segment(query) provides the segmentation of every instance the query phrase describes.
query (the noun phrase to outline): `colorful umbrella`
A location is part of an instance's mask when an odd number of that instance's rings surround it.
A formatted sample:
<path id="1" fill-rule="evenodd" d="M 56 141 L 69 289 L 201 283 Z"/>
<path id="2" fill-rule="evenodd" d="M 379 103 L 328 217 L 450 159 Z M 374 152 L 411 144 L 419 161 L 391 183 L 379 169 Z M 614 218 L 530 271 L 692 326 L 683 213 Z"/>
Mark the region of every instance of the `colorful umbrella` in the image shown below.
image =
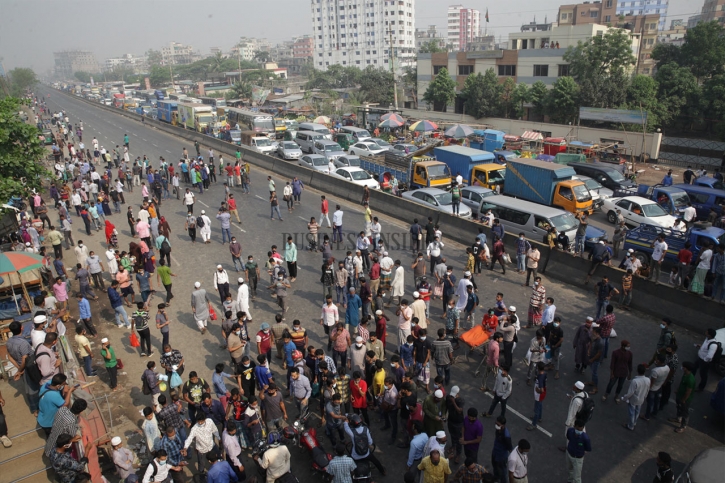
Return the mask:
<path id="1" fill-rule="evenodd" d="M 398 120 L 392 117 L 385 120 L 378 125 L 378 127 L 383 128 L 395 128 L 403 126 L 406 123 L 402 120 Z"/>
<path id="2" fill-rule="evenodd" d="M 393 119 L 400 121 L 402 123 L 406 122 L 405 121 L 399 114 L 390 112 L 385 114 L 380 117 L 381 121 L 384 121 L 392 118 Z"/>
<path id="3" fill-rule="evenodd" d="M 473 130 L 470 126 L 463 124 L 455 124 L 446 130 L 445 133 L 446 136 L 459 139 L 460 138 L 464 138 L 473 135 Z"/>
<path id="4" fill-rule="evenodd" d="M 409 128 L 410 131 L 425 132 L 433 131 L 438 129 L 438 126 L 434 123 L 430 121 L 426 120 L 422 120 L 412 124 Z"/>
<path id="5" fill-rule="evenodd" d="M 42 266 L 43 256 L 38 255 L 27 252 L 14 252 L 4 252 L 0 253 L 0 274 L 13 273 L 22 273 Z"/>
<path id="6" fill-rule="evenodd" d="M 315 123 L 324 124 L 326 125 L 331 123 L 331 121 L 329 117 L 325 116 L 317 116 L 319 117 L 315 118 L 313 122 Z"/>

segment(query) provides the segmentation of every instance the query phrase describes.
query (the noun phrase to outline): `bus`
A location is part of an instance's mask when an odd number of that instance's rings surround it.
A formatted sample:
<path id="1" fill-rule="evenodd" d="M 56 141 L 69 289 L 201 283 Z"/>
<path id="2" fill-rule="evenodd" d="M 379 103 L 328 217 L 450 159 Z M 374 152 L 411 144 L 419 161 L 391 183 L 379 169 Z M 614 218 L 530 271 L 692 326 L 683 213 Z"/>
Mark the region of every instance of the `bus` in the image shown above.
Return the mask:
<path id="1" fill-rule="evenodd" d="M 227 119 L 229 125 L 233 127 L 237 126 L 241 131 L 250 130 L 270 136 L 275 136 L 275 123 L 272 115 L 235 108 L 228 108 Z"/>
<path id="2" fill-rule="evenodd" d="M 221 107 L 227 107 L 226 100 L 224 99 L 220 99 L 208 97 L 201 97 L 199 98 L 203 104 L 210 105 L 216 110 L 216 108 Z"/>

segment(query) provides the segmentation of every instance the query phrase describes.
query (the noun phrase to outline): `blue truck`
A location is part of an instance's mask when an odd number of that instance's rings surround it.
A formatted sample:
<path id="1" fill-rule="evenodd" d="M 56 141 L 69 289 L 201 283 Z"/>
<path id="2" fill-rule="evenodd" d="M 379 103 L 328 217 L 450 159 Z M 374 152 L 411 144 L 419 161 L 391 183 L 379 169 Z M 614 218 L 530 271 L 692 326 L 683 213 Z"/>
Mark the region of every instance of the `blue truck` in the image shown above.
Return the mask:
<path id="1" fill-rule="evenodd" d="M 690 200 L 687 191 L 676 186 L 650 185 L 641 184 L 634 188 L 614 190 L 613 197 L 638 196 L 657 202 L 668 214 L 677 217 L 681 217 L 683 212 Z M 616 215 L 612 212 L 607 215 L 610 223 L 616 223 Z"/>
<path id="2" fill-rule="evenodd" d="M 177 101 L 169 100 L 159 100 L 157 104 L 157 119 L 168 123 L 172 123 L 175 117 L 178 107 Z"/>
<path id="3" fill-rule="evenodd" d="M 484 130 L 475 130 L 473 131 L 475 138 L 470 143 L 470 148 L 491 152 L 502 149 L 504 142 L 504 132 L 491 129 L 486 129 Z"/>
<path id="4" fill-rule="evenodd" d="M 476 149 L 460 146 L 446 146 L 442 147 L 435 147 L 433 151 L 435 159 L 442 162 L 449 167 L 452 177 L 456 177 L 459 173 L 463 178 L 463 183 L 467 185 L 472 184 L 473 175 L 472 177 L 473 168 L 478 165 L 494 163 L 496 158 L 493 153 Z"/>
<path id="5" fill-rule="evenodd" d="M 695 223 L 693 227 L 684 232 L 643 224 L 627 232 L 623 246 L 624 250 L 633 249 L 636 257 L 644 264 L 650 264 L 653 250 L 653 244 L 659 234 L 664 233 L 668 248 L 664 260 L 676 264 L 679 251 L 684 247 L 686 242 L 690 242 L 693 255 L 692 262 L 694 263 L 703 247 L 707 242 L 716 246 L 725 243 L 725 230 L 711 226 L 705 223 Z"/>

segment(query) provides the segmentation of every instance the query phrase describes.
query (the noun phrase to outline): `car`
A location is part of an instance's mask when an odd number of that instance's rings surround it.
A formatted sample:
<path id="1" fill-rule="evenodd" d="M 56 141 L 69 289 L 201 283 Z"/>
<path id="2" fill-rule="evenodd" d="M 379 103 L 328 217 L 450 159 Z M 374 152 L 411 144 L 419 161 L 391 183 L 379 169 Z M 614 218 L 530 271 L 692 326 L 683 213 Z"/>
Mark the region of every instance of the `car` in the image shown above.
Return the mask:
<path id="1" fill-rule="evenodd" d="M 353 145 L 349 149 L 349 154 L 354 155 L 363 156 L 374 156 L 383 153 L 388 150 L 378 145 L 377 143 L 369 141 L 359 142 Z"/>
<path id="2" fill-rule="evenodd" d="M 276 151 L 278 156 L 283 159 L 288 160 L 292 160 L 297 159 L 302 156 L 302 152 L 299 146 L 295 142 L 291 141 L 281 141 L 278 146 Z"/>
<path id="3" fill-rule="evenodd" d="M 571 178 L 573 179 L 577 179 L 584 182 L 592 197 L 593 206 L 598 209 L 602 204 L 604 200 L 613 197 L 613 191 L 604 187 L 596 180 L 588 176 L 581 176 L 578 175 Z"/>
<path id="4" fill-rule="evenodd" d="M 706 483 L 722 481 L 723 469 L 723 461 L 725 458 L 725 446 L 716 446 L 704 450 L 695 456 L 678 477 L 674 483 Z"/>
<path id="5" fill-rule="evenodd" d="M 345 167 L 360 167 L 360 157 L 353 155 L 344 155 L 346 156 L 341 156 L 337 158 L 334 162 L 336 167 L 344 168 Z"/>
<path id="6" fill-rule="evenodd" d="M 327 173 L 329 172 L 328 161 L 326 157 L 321 155 L 315 154 L 308 154 L 310 155 L 305 155 L 299 158 L 298 164 L 315 170 Z"/>
<path id="7" fill-rule="evenodd" d="M 397 154 L 404 155 L 412 153 L 418 150 L 419 148 L 412 144 L 404 144 L 400 143 L 402 144 L 397 144 L 393 145 L 391 150 Z"/>
<path id="8" fill-rule="evenodd" d="M 496 192 L 487 188 L 479 186 L 466 186 L 461 189 L 461 202 L 470 207 L 475 214 L 481 205 L 481 200 L 486 197 L 496 195 Z"/>
<path id="9" fill-rule="evenodd" d="M 312 153 L 324 156 L 329 160 L 334 161 L 339 157 L 345 155 L 345 153 L 341 146 L 336 142 L 325 139 L 314 141 Z"/>
<path id="10" fill-rule="evenodd" d="M 657 202 L 638 196 L 627 196 L 620 198 L 610 198 L 603 201 L 602 207 L 602 211 L 607 214 L 607 218 L 610 223 L 616 224 L 617 220 L 616 209 L 620 210 L 626 224 L 633 226 L 639 226 L 642 224 L 665 228 L 671 228 L 674 224 L 676 217 L 669 215 Z"/>
<path id="11" fill-rule="evenodd" d="M 719 190 L 725 190 L 725 184 L 718 179 L 711 177 L 706 176 L 702 176 L 695 179 L 693 183 L 694 185 L 699 186 L 707 187 Z"/>
<path id="12" fill-rule="evenodd" d="M 392 150 L 393 146 L 386 141 L 382 139 L 378 138 L 371 138 L 366 141 L 373 142 L 377 144 L 382 148 L 386 149 L 387 150 Z"/>
<path id="13" fill-rule="evenodd" d="M 423 188 L 415 190 L 403 192 L 402 197 L 410 201 L 427 206 L 434 210 L 444 212 L 449 214 L 453 214 L 452 197 L 451 193 L 437 188 Z M 472 215 L 471 209 L 463 203 L 459 207 L 459 216 L 462 218 L 470 218 Z"/>
<path id="14" fill-rule="evenodd" d="M 341 178 L 361 186 L 367 186 L 372 189 L 380 189 L 379 183 L 366 171 L 360 168 L 354 167 L 346 167 L 344 168 L 339 168 L 331 174 L 332 176 Z"/>

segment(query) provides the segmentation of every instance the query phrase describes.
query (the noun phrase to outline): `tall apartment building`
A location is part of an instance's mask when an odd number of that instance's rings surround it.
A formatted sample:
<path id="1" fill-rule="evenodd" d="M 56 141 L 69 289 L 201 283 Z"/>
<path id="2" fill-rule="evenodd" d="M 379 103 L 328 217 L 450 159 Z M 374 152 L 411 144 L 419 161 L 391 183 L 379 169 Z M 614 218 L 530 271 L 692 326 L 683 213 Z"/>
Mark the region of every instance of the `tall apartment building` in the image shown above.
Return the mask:
<path id="1" fill-rule="evenodd" d="M 313 68 L 324 70 L 331 65 L 355 66 L 363 69 L 369 66 L 389 68 L 392 56 L 397 71 L 414 64 L 416 52 L 414 31 L 415 17 L 415 0 L 311 0 L 311 12 L 314 40 Z"/>
<path id="2" fill-rule="evenodd" d="M 99 65 L 93 53 L 86 51 L 63 51 L 54 53 L 55 65 L 55 72 L 56 76 L 65 79 L 73 78 L 75 72 L 85 72 L 94 73 L 99 72 Z"/>
<path id="3" fill-rule="evenodd" d="M 651 15 L 657 14 L 660 16 L 658 24 L 658 30 L 664 30 L 665 26 L 669 0 L 632 0 L 624 1 L 620 0 L 617 4 L 616 12 L 618 16 L 628 16 Z"/>
<path id="4" fill-rule="evenodd" d="M 293 39 L 293 58 L 309 58 L 313 57 L 314 53 L 314 38 L 309 35 L 304 35 L 304 36 Z"/>
<path id="5" fill-rule="evenodd" d="M 189 64 L 195 61 L 197 56 L 194 52 L 193 47 L 189 45 L 184 45 L 177 42 L 170 42 L 168 46 L 162 47 L 161 52 L 164 65 Z"/>
<path id="6" fill-rule="evenodd" d="M 110 58 L 105 59 L 104 64 L 105 70 L 109 71 L 118 66 L 125 66 L 133 68 L 142 68 L 146 64 L 146 60 L 144 56 L 135 56 L 132 54 L 124 54 L 118 57 Z"/>
<path id="7" fill-rule="evenodd" d="M 705 0 L 704 4 L 702 8 L 699 21 L 701 22 L 718 21 L 721 25 L 725 26 L 725 0 Z"/>
<path id="8" fill-rule="evenodd" d="M 480 22 L 481 16 L 479 10 L 465 8 L 461 5 L 448 6 L 447 23 L 447 33 L 448 43 L 451 47 L 453 51 L 465 50 L 468 44 L 475 38 L 480 36 Z"/>
<path id="9" fill-rule="evenodd" d="M 417 52 L 424 45 L 433 42 L 439 48 L 443 50 L 447 50 L 447 41 L 438 30 L 437 25 L 430 25 L 425 30 L 416 28 L 414 32 Z"/>

